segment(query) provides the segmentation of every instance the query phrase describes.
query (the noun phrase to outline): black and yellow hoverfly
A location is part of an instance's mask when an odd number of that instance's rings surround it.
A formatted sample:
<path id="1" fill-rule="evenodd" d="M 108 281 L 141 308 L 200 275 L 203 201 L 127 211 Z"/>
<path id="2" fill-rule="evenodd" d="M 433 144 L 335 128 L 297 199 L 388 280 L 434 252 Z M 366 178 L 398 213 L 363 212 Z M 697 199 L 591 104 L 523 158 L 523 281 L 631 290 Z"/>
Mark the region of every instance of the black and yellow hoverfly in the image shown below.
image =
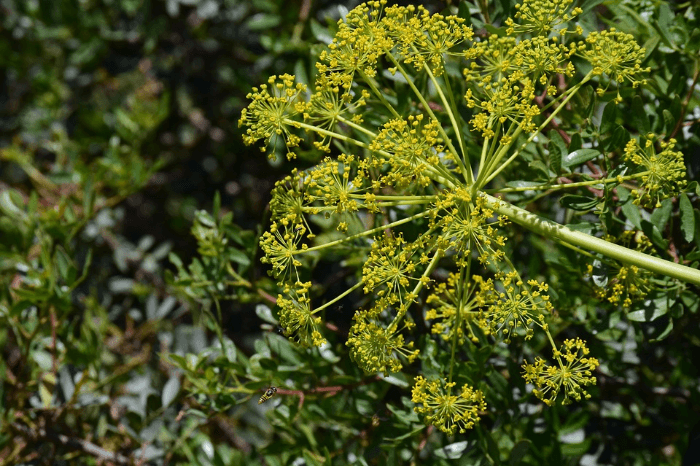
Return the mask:
<path id="1" fill-rule="evenodd" d="M 263 395 L 259 398 L 258 404 L 261 404 L 265 402 L 271 398 L 276 394 L 277 390 L 277 388 L 273 386 L 271 386 L 271 387 L 267 389 Z"/>

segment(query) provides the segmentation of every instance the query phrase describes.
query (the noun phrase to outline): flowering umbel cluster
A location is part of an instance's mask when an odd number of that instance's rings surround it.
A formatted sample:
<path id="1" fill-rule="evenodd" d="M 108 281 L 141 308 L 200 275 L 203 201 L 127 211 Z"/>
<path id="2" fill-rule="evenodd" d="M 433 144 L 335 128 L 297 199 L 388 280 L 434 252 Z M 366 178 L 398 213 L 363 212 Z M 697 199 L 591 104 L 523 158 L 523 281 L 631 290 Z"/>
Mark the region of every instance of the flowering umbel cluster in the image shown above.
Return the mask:
<path id="1" fill-rule="evenodd" d="M 293 172 L 275 185 L 271 199 L 272 224 L 259 243 L 283 292 L 278 299 L 280 322 L 287 336 L 303 346 L 325 345 L 323 316 L 331 320 L 338 301 L 353 293 L 365 295 L 363 308 L 356 311 L 347 341 L 352 360 L 367 373 L 399 372 L 422 356 L 409 332 L 421 318 L 450 356 L 449 369 L 433 366 L 432 373 L 447 370 L 444 377 L 428 379 L 418 375 L 413 390 L 414 409 L 444 433 L 452 434 L 472 428 L 487 409 L 483 391 L 460 382 L 461 346 L 532 339 L 537 332 L 553 346 L 555 364 L 549 367 L 541 357 L 524 366 L 526 380 L 535 386 L 535 395 L 550 405 L 560 398 L 563 404 L 589 396 L 583 388 L 596 383 L 592 373 L 598 365 L 582 340 L 567 340 L 558 348 L 549 329 L 553 308 L 547 283 L 520 275 L 508 257 L 505 202 L 488 195 L 487 187 L 498 175 L 518 168 L 524 150 L 587 82 L 597 82 L 600 96 L 613 85 L 619 102 L 618 86 L 643 84 L 643 51 L 629 35 L 612 30 L 583 36 L 582 28 L 572 23 L 582 10 L 571 7 L 572 0 L 524 0 L 507 24 L 507 36 L 478 37 L 461 17 L 431 14 L 422 6 L 387 6 L 384 0 L 362 3 L 339 22 L 336 37 L 320 55 L 315 82 L 308 87 L 289 75 L 275 76 L 248 95 L 251 102 L 240 118 L 246 144 L 262 141 L 271 158 L 284 151 L 291 160 L 295 147 L 305 141 L 328 155 L 312 168 Z M 673 142 L 640 146 L 631 140 L 624 157 L 643 171 L 624 180 L 639 181 L 638 200 L 646 204 L 678 191 L 683 160 L 673 151 Z M 325 300 L 315 292 L 305 267 L 330 249 L 343 256 L 350 249 L 363 258 L 352 288 Z M 587 73 L 576 81 L 577 64 L 586 63 Z M 637 273 L 629 268 L 621 281 Z M 330 224 L 335 231 L 322 231 Z"/>

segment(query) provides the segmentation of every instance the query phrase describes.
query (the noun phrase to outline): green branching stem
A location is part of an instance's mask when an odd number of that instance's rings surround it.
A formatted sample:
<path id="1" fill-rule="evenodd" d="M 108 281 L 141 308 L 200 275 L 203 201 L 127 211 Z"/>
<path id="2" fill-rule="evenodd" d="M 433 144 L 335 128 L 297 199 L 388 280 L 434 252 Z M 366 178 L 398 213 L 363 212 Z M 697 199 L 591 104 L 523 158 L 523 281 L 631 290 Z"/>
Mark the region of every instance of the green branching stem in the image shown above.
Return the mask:
<path id="1" fill-rule="evenodd" d="M 473 184 L 473 175 L 466 152 L 465 151 L 460 130 L 454 114 L 453 109 L 454 98 L 451 91 L 447 74 L 445 74 L 444 81 L 445 83 L 451 98 L 451 102 L 448 101 L 442 90 L 442 88 L 427 64 L 423 66 L 434 85 L 452 125 L 457 139 L 460 146 L 461 156 L 459 160 L 460 165 L 460 169 L 464 168 L 463 173 L 464 175 L 466 171 L 466 179 L 468 184 Z M 458 157 L 456 152 L 454 156 Z M 434 118 L 434 115 L 430 115 Z"/>
<path id="2" fill-rule="evenodd" d="M 438 209 L 429 209 L 409 217 L 378 227 L 366 231 L 324 244 L 304 249 L 295 250 L 294 255 L 320 250 L 331 247 L 359 238 L 368 236 L 381 231 L 387 230 L 402 224 L 408 223 L 416 219 L 429 216 Z"/>
<path id="3" fill-rule="evenodd" d="M 431 195 L 375 195 L 372 197 L 376 200 L 389 201 L 420 201 L 433 202 L 437 200 L 439 196 Z M 366 199 L 366 195 L 362 194 L 349 194 L 347 197 L 357 199 Z"/>
<path id="4" fill-rule="evenodd" d="M 393 114 L 395 118 L 401 119 L 401 117 L 391 104 L 388 102 L 382 93 L 377 87 L 375 81 L 359 69 L 358 72 L 362 78 L 368 85 L 376 96 L 389 111 Z"/>
<path id="5" fill-rule="evenodd" d="M 567 96 L 538 128 L 530 136 L 509 158 L 496 169 L 487 172 L 481 171 L 477 177 L 476 188 L 484 186 L 494 178 L 517 157 L 520 153 L 552 120 L 566 105 L 569 101 L 593 75 L 592 70 L 578 83 L 565 93 Z M 498 163 L 506 154 L 511 147 L 513 142 L 509 144 L 505 145 L 500 148 L 497 154 L 494 158 L 494 163 Z M 511 137 L 514 142 L 523 130 L 522 124 L 517 129 Z M 494 167 L 493 162 L 489 167 Z"/>
<path id="6" fill-rule="evenodd" d="M 545 190 L 552 191 L 570 188 L 574 188 L 586 186 L 593 186 L 614 183 L 641 178 L 652 172 L 646 171 L 632 175 L 610 178 L 584 181 L 582 182 L 564 183 L 560 184 L 548 184 L 525 186 L 508 188 L 492 189 L 482 191 L 489 194 L 496 193 L 520 192 Z"/>
<path id="7" fill-rule="evenodd" d="M 322 305 L 315 309 L 311 314 L 314 314 L 332 305 L 345 297 L 355 290 L 361 287 L 364 283 L 361 279 L 360 281 L 336 297 L 330 301 Z"/>
<path id="8" fill-rule="evenodd" d="M 466 282 L 470 277 L 471 258 L 468 258 L 467 263 L 467 267 L 462 267 L 458 284 L 457 292 L 459 297 L 456 306 L 455 324 L 453 329 L 452 344 L 448 382 L 452 383 L 456 356 L 456 351 L 459 332 L 461 328 L 461 321 L 464 305 L 465 307 L 467 296 L 467 286 Z"/>
<path id="9" fill-rule="evenodd" d="M 507 216 L 509 220 L 545 237 L 587 249 L 624 263 L 641 267 L 651 272 L 671 277 L 689 283 L 700 285 L 700 270 L 678 264 L 617 245 L 581 232 L 570 229 L 562 225 L 540 217 L 525 210 L 493 197 L 487 194 L 483 194 L 487 199 L 491 207 L 500 214 Z"/>
<path id="10" fill-rule="evenodd" d="M 374 139 L 377 135 L 376 133 L 360 125 L 355 123 L 352 121 L 345 118 L 338 114 L 337 120 L 351 127 L 356 130 L 365 134 Z"/>

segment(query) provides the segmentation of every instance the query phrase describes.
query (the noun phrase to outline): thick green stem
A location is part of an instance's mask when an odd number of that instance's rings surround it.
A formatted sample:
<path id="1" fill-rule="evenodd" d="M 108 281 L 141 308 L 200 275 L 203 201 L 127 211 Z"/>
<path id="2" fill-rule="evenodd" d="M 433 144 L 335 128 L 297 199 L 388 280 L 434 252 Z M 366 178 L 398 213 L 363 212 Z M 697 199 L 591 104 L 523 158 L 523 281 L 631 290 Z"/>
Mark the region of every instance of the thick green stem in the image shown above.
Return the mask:
<path id="1" fill-rule="evenodd" d="M 671 277 L 689 283 L 700 285 L 700 270 L 695 269 L 668 261 L 617 245 L 581 232 L 572 230 L 564 226 L 541 217 L 486 194 L 484 195 L 493 209 L 500 214 L 505 215 L 513 222 L 545 237 L 564 242 L 599 253 L 603 255 L 627 264 L 634 265 L 655 273 Z"/>

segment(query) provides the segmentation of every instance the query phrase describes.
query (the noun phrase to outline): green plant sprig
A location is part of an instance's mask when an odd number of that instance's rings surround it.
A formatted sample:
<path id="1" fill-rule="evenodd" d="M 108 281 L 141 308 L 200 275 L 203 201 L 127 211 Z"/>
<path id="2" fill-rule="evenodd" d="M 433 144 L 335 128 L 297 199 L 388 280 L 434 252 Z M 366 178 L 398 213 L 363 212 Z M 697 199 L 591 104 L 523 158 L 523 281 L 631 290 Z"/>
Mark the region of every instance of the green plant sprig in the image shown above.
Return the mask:
<path id="1" fill-rule="evenodd" d="M 487 405 L 482 392 L 467 384 L 456 389 L 455 370 L 465 334 L 482 345 L 492 341 L 508 343 L 518 336 L 528 340 L 542 330 L 553 349 L 554 366 L 539 357 L 523 366 L 523 377 L 535 386 L 534 394 L 549 405 L 588 399 L 586 387 L 597 382 L 592 373 L 599 364 L 581 339 L 568 339 L 559 345 L 549 331 L 552 307 L 546 282 L 523 278 L 508 257 L 503 229 L 511 222 L 593 259 L 593 252 L 620 266 L 615 280 L 635 285 L 609 297 L 616 301 L 642 299 L 650 281 L 638 268 L 700 285 L 700 272 L 551 222 L 492 195 L 531 190 L 547 195 L 572 187 L 638 183 L 632 194 L 639 205 L 658 204 L 682 190 L 682 154 L 672 150 L 675 141 L 657 142 L 654 135 L 644 135 L 641 143 L 632 138 L 626 147 L 623 161 L 637 173 L 575 183 L 547 183 L 519 188 L 487 188 L 498 177 L 511 177 L 526 148 L 565 111 L 582 87 L 597 77 L 601 96 L 612 86 L 644 84 L 643 51 L 630 35 L 614 31 L 590 34 L 578 42 L 563 39 L 584 32 L 580 26 L 568 27 L 582 9 L 572 8 L 571 1 L 522 0 L 514 19 L 507 20 L 508 36 L 478 41 L 462 18 L 430 14 L 421 7 L 390 6 L 382 0 L 361 4 L 340 21 L 335 39 L 320 56 L 314 96 L 329 96 L 325 106 L 305 100 L 305 87 L 286 74 L 251 94 L 252 103 L 243 113 L 240 124 L 247 127 L 245 142 L 285 140 L 290 160 L 302 138 L 293 131 L 303 130 L 322 137 L 317 147 L 329 153 L 328 139 L 336 140 L 344 150 L 352 144 L 358 153 L 339 155 L 337 164 L 329 158 L 273 191 L 274 222 L 260 243 L 287 297 L 281 295 L 281 318 L 292 339 L 305 347 L 325 344 L 317 312 L 349 294 L 349 290 L 312 311 L 307 294 L 311 284 L 299 282 L 300 258 L 348 245 L 364 263 L 361 278 L 348 290 L 362 289 L 371 298 L 367 309 L 357 309 L 347 343 L 352 358 L 366 373 L 397 372 L 421 353 L 401 333 L 414 327 L 412 319 L 422 315 L 420 293 L 428 292 L 427 304 L 440 302 L 440 312 L 431 309 L 424 318 L 433 322 L 430 331 L 449 346 L 449 367 L 432 368 L 447 377 L 429 380 L 418 375 L 411 395 L 416 411 L 441 430 L 450 434 L 474 427 Z M 385 62 L 403 77 L 416 101 L 405 106 L 420 113 L 402 116 L 386 97 L 394 91 L 383 84 L 378 69 Z M 334 221 L 342 239 L 320 241 L 304 217 L 321 214 Z M 455 92 L 464 92 L 464 105 L 471 113 L 472 134 L 464 133 Z M 448 59 L 463 65 L 465 81 L 456 80 L 444 71 Z M 456 269 L 445 284 L 435 283 L 432 277 L 439 264 Z M 592 66 L 577 79 L 574 54 Z M 375 130 L 365 124 L 388 112 L 392 116 Z M 551 85 L 556 74 L 569 79 L 566 89 L 560 90 Z M 348 235 L 348 217 L 368 229 Z M 481 145 L 478 163 L 467 148 Z M 425 78 L 426 92 L 416 87 L 417 78 Z M 407 224 L 419 221 L 422 228 L 414 232 Z M 484 337 L 477 337 L 471 325 L 481 328 Z"/>

